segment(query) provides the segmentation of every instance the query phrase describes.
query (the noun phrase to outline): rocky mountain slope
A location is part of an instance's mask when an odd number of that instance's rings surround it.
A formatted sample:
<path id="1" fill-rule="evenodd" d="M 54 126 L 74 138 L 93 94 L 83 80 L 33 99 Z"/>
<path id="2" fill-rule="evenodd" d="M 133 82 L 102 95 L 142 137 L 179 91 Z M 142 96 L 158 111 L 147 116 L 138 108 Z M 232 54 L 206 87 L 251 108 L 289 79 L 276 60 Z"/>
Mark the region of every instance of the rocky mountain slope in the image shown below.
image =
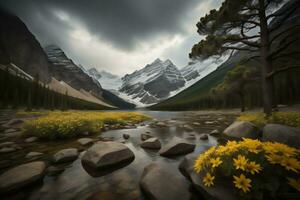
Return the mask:
<path id="1" fill-rule="evenodd" d="M 39 43 L 34 36 L 28 29 L 24 23 L 16 16 L 0 8 L 0 63 L 5 65 L 11 63 L 13 63 L 27 73 L 35 77 L 38 75 L 40 80 L 46 83 L 48 83 L 51 79 L 47 57 Z"/>
<path id="2" fill-rule="evenodd" d="M 170 95 L 170 92 L 177 90 L 185 85 L 185 80 L 180 72 L 174 64 L 170 60 L 162 61 L 160 59 L 156 59 L 155 61 L 147 65 L 142 69 L 126 75 L 122 79 L 122 85 L 119 91 L 127 96 L 127 98 L 131 98 L 134 102 L 138 102 L 144 104 L 151 104 L 156 103 L 166 98 Z"/>
<path id="3" fill-rule="evenodd" d="M 64 52 L 57 46 L 53 45 L 48 45 L 50 46 L 45 47 L 45 51 L 48 57 L 49 61 L 52 65 L 50 69 L 51 75 L 56 79 L 60 81 L 62 80 L 63 81 L 69 85 L 77 90 L 79 90 L 83 89 L 86 91 L 90 92 L 97 97 L 100 98 L 102 97 L 102 88 L 100 84 L 96 81 L 95 81 L 70 59 L 66 56 Z"/>
<path id="4" fill-rule="evenodd" d="M 103 70 L 99 72 L 94 68 L 92 68 L 88 70 L 88 74 L 100 83 L 103 88 L 109 90 L 114 90 L 112 91 L 118 90 L 122 83 L 121 78 L 118 76 L 110 73 Z"/>
<path id="5" fill-rule="evenodd" d="M 50 63 L 52 64 L 50 70 L 52 76 L 56 79 L 64 82 L 77 90 L 82 91 L 85 93 L 89 92 L 100 100 L 112 105 L 116 106 L 120 108 L 133 108 L 134 105 L 126 102 L 122 99 L 116 96 L 110 92 L 103 89 L 99 81 L 95 77 L 91 76 L 87 70 L 83 66 L 75 64 L 71 59 L 66 56 L 62 49 L 55 45 L 50 45 L 44 48 L 47 55 Z"/>

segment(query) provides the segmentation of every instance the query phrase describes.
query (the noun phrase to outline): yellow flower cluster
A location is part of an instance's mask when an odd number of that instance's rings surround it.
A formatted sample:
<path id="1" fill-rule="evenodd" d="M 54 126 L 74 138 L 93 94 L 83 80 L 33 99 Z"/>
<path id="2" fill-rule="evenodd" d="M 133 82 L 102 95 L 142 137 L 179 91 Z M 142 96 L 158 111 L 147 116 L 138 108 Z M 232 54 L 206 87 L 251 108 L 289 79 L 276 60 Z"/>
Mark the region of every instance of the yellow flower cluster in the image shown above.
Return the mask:
<path id="1" fill-rule="evenodd" d="M 30 121 L 26 122 L 24 126 L 24 130 L 25 134 L 37 136 L 41 138 L 55 139 L 58 138 L 65 138 L 74 136 L 81 132 L 88 131 L 92 133 L 99 132 L 104 124 L 116 124 L 135 123 L 143 121 L 149 118 L 144 115 L 138 113 L 130 112 L 94 112 L 72 111 L 67 112 L 51 112 L 46 115 Z"/>
<path id="2" fill-rule="evenodd" d="M 258 140 L 247 139 L 243 138 L 243 140 L 239 142 L 233 141 L 228 141 L 226 145 L 220 145 L 217 147 L 212 147 L 205 152 L 199 155 L 194 164 L 194 170 L 198 173 L 204 172 L 203 182 L 205 186 L 209 187 L 214 185 L 214 181 L 216 178 L 217 171 L 227 167 L 230 168 L 230 173 L 235 187 L 246 193 L 250 191 L 252 180 L 248 177 L 254 178 L 258 177 L 257 174 L 270 170 L 275 167 L 280 167 L 280 169 L 289 173 L 299 174 L 300 170 L 300 163 L 299 159 L 300 155 L 300 151 L 296 148 L 290 147 L 284 144 L 273 142 L 262 142 Z M 289 185 L 296 189 L 299 189 L 299 180 L 289 178 L 288 181 Z"/>
<path id="3" fill-rule="evenodd" d="M 245 113 L 238 117 L 237 120 L 242 121 L 248 121 L 253 123 L 261 127 L 268 123 L 276 123 L 294 127 L 296 127 L 300 128 L 300 112 L 274 112 L 268 119 L 264 113 L 260 113 L 256 112 L 258 113 Z"/>

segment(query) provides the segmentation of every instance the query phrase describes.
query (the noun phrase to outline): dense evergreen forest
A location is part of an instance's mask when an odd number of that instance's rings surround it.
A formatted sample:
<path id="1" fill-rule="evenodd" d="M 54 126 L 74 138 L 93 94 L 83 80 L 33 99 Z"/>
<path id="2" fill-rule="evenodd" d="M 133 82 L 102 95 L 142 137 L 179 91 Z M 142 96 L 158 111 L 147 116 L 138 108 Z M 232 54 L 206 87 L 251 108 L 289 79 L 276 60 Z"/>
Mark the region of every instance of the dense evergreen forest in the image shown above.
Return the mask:
<path id="1" fill-rule="evenodd" d="M 64 94 L 59 93 L 49 89 L 46 85 L 41 83 L 38 76 L 32 81 L 10 74 L 8 70 L 0 70 L 0 107 L 3 108 L 26 108 L 27 110 L 36 109 L 59 109 L 63 110 L 72 109 L 107 109 L 107 107 L 94 103 L 85 101 L 80 99 L 69 96 L 67 92 Z"/>

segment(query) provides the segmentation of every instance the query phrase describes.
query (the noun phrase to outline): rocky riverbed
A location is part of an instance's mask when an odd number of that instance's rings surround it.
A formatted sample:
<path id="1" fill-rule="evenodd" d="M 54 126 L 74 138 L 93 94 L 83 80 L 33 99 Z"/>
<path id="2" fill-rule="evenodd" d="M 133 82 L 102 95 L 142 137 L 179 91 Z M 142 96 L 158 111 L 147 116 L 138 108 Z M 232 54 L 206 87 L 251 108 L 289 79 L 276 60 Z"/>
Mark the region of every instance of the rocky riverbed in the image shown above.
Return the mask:
<path id="1" fill-rule="evenodd" d="M 174 194 L 182 195 L 182 199 L 190 198 L 201 199 L 190 187 L 190 182 L 179 172 L 179 165 L 184 158 L 185 154 L 191 153 L 196 154 L 201 152 L 213 145 L 217 145 L 218 141 L 222 142 L 222 138 L 215 137 L 233 122 L 239 113 L 235 111 L 163 112 L 139 111 L 153 118 L 152 120 L 138 124 L 134 124 L 107 126 L 100 134 L 92 135 L 83 132 L 81 137 L 66 140 L 42 141 L 36 138 L 24 138 L 21 134 L 22 123 L 31 118 L 16 118 L 14 111 L 2 110 L 0 118 L 1 131 L 0 136 L 0 168 L 2 174 L 12 169 L 16 171 L 21 170 L 28 170 L 28 176 L 32 173 L 37 180 L 32 181 L 32 177 L 26 178 L 35 183 L 22 185 L 15 184 L 13 189 L 9 188 L 12 192 L 2 192 L 1 196 L 5 199 L 97 199 L 105 200 L 116 199 L 145 199 L 158 189 L 152 188 L 153 185 L 168 193 L 167 189 L 171 179 L 173 184 L 178 184 L 178 191 L 173 191 Z M 105 141 L 113 142 L 106 148 L 100 148 Z M 98 169 L 105 161 L 107 165 L 104 171 Z M 169 197 L 161 192 L 157 198 L 162 199 Z M 29 165 L 22 168 L 25 163 L 33 163 L 33 167 Z M 34 174 L 30 169 L 36 169 Z M 93 146 L 94 152 L 89 149 Z M 91 155 L 85 154 L 87 151 Z"/>

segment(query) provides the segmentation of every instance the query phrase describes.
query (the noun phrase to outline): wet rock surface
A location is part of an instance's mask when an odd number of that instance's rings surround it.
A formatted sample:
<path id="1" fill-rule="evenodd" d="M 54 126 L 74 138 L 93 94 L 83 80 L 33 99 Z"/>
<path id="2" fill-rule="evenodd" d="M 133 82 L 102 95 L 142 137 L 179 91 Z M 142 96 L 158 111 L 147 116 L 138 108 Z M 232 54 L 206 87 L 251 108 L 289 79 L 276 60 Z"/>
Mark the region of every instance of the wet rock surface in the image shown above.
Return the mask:
<path id="1" fill-rule="evenodd" d="M 92 168 L 97 169 L 102 169 L 115 165 L 121 164 L 127 161 L 132 160 L 134 159 L 134 155 L 132 151 L 126 146 L 123 144 L 116 142 L 98 142 L 95 144 L 90 148 L 89 148 L 82 158 L 82 163 Z"/>
<path id="2" fill-rule="evenodd" d="M 182 155 L 173 156 L 167 158 L 159 155 L 156 149 L 142 149 L 141 144 L 142 134 L 148 135 L 143 139 L 157 138 L 163 147 L 169 143 L 173 137 L 178 137 L 184 141 L 195 145 L 195 154 L 199 154 L 206 146 L 217 145 L 217 139 L 209 134 L 208 140 L 200 140 L 201 134 L 208 134 L 216 129 L 221 132 L 234 121 L 236 114 L 229 113 L 199 112 L 146 112 L 144 113 L 158 120 L 151 125 L 152 122 L 145 122 L 139 125 L 135 124 L 123 125 L 105 125 L 105 130 L 98 134 L 83 133 L 80 137 L 87 138 L 91 138 L 94 142 L 101 141 L 119 141 L 123 140 L 125 146 L 131 150 L 136 157 L 133 161 L 117 167 L 104 173 L 98 173 L 98 169 L 91 171 L 84 167 L 81 160 L 85 155 L 91 144 L 87 145 L 82 145 L 77 140 L 81 138 L 74 138 L 61 141 L 49 141 L 39 140 L 29 143 L 23 141 L 27 138 L 20 137 L 21 131 L 12 132 L 11 137 L 7 137 L 5 131 L 8 127 L 0 128 L 0 147 L 3 142 L 3 147 L 13 147 L 17 151 L 0 153 L 0 175 L 12 168 L 33 160 L 43 160 L 52 165 L 46 169 L 46 175 L 41 182 L 29 190 L 22 187 L 18 189 L 13 193 L 13 197 L 21 197 L 25 199 L 61 200 L 84 199 L 119 200 L 147 199 L 144 194 L 140 189 L 139 182 L 145 167 L 154 161 L 164 168 L 166 167 L 169 172 L 182 178 L 186 181 L 185 186 L 190 185 L 180 173 L 178 169 L 179 163 L 183 157 Z M 81 153 L 73 162 L 53 163 L 53 155 L 63 149 L 77 148 Z M 0 125 L 6 123 L 14 118 L 14 114 L 5 112 L 0 113 Z M 27 154 L 33 152 L 42 153 L 40 156 L 26 157 Z M 199 199 L 199 194 L 194 194 L 190 191 L 190 195 L 196 196 L 192 199 Z M 23 123 L 9 127 L 9 128 L 20 128 Z M 131 137 L 126 140 L 123 139 L 123 134 L 127 134 Z M 206 124 L 207 121 L 215 121 L 214 124 Z M 183 126 L 187 124 L 190 129 Z M 156 125 L 160 121 L 164 123 Z M 2 119 L 2 114 L 6 115 Z"/>
<path id="3" fill-rule="evenodd" d="M 253 124 L 254 123 L 243 121 L 236 121 L 224 130 L 224 134 L 231 137 L 242 138 L 244 137 L 247 138 L 257 139 L 261 137 L 261 132 L 260 128 Z"/>
<path id="4" fill-rule="evenodd" d="M 55 154 L 54 154 L 53 158 L 53 162 L 57 163 L 70 162 L 76 160 L 76 159 L 78 156 L 78 150 L 75 148 L 70 148 L 68 149 L 64 149 L 59 151 Z"/>
<path id="5" fill-rule="evenodd" d="M 189 153 L 195 150 L 195 145 L 190 143 L 185 142 L 185 141 L 178 137 L 175 137 L 163 146 L 159 152 L 160 155 L 165 156 L 173 156 L 185 154 Z"/>
<path id="6" fill-rule="evenodd" d="M 192 197 L 189 191 L 188 192 L 188 187 L 185 181 L 174 174 L 170 173 L 167 169 L 160 166 L 159 164 L 154 163 L 145 167 L 140 182 L 140 186 L 142 190 L 149 199 L 158 200 L 169 200 L 173 199 L 180 200 L 188 200 Z"/>
<path id="7" fill-rule="evenodd" d="M 141 143 L 141 147 L 143 148 L 154 149 L 160 149 L 161 147 L 161 141 L 160 143 L 159 139 L 152 137 L 154 138 L 150 138 Z"/>
<path id="8" fill-rule="evenodd" d="M 300 129 L 298 128 L 291 127 L 278 124 L 268 124 L 264 126 L 263 131 L 262 139 L 263 141 L 267 141 L 278 142 L 286 144 L 293 147 L 298 148 L 300 147 Z"/>
<path id="9" fill-rule="evenodd" d="M 0 175 L 0 193 L 3 193 L 10 192 L 17 189 L 27 186 L 36 182 L 42 179 L 43 176 L 46 168 L 46 164 L 44 162 L 38 161 L 37 162 L 33 162 L 21 165 L 20 165 L 9 170 Z"/>

